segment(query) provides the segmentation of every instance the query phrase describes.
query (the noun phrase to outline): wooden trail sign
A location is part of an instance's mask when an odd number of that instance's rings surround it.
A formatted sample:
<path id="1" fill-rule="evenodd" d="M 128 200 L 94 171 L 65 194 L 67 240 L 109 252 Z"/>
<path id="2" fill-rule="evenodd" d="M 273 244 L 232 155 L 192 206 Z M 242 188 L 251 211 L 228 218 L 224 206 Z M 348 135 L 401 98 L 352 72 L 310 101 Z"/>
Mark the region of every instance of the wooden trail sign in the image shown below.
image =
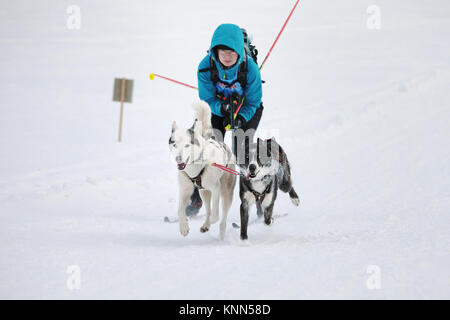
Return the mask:
<path id="1" fill-rule="evenodd" d="M 123 111 L 123 103 L 126 102 L 131 103 L 132 101 L 133 81 L 125 78 L 115 78 L 114 84 L 113 97 L 113 101 L 121 101 L 120 113 L 119 128 L 119 132 L 118 141 L 121 142 L 122 138 Z"/>

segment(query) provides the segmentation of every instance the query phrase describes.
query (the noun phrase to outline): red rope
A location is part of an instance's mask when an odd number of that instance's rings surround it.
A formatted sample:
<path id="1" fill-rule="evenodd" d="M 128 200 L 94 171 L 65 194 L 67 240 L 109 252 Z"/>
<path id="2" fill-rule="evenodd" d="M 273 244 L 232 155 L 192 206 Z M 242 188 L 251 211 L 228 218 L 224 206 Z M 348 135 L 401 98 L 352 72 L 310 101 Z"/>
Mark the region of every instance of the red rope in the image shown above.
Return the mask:
<path id="1" fill-rule="evenodd" d="M 223 170 L 227 172 L 232 174 L 239 175 L 239 172 L 233 169 L 220 165 L 216 163 L 213 163 L 212 166 L 218 167 L 218 168 Z"/>
<path id="2" fill-rule="evenodd" d="M 294 6 L 284 24 L 277 37 L 271 47 L 262 64 L 261 65 L 260 70 L 261 70 L 264 64 L 269 56 L 271 52 L 278 40 L 280 36 L 288 22 L 294 11 L 300 0 L 297 0 Z"/>
<path id="3" fill-rule="evenodd" d="M 169 78 L 156 74 L 153 75 L 159 77 L 160 77 L 160 78 L 168 80 L 178 84 L 180 84 L 190 88 L 198 90 L 198 88 L 196 87 L 182 82 Z"/>
<path id="4" fill-rule="evenodd" d="M 234 114 L 234 117 L 236 117 L 238 113 L 238 112 L 242 106 L 243 104 L 243 100 L 244 102 L 245 96 L 241 101 L 241 102 Z"/>

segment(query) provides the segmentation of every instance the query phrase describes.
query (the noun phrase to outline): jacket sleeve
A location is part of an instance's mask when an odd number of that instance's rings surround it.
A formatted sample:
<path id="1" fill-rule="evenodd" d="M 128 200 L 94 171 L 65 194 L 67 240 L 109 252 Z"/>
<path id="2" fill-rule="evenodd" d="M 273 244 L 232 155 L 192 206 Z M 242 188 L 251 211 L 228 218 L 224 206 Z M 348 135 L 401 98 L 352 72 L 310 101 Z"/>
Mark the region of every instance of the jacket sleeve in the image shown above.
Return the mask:
<path id="1" fill-rule="evenodd" d="M 198 84 L 199 98 L 205 101 L 209 104 L 212 113 L 218 116 L 223 117 L 220 111 L 221 106 L 221 102 L 216 96 L 216 89 L 211 79 L 211 75 L 210 71 L 199 72 L 199 70 L 207 68 L 210 66 L 209 61 L 209 55 L 202 60 L 199 66 L 197 73 L 198 79 Z"/>
<path id="2" fill-rule="evenodd" d="M 261 77 L 258 65 L 251 59 L 249 58 L 248 63 L 247 84 L 245 90 L 245 99 L 243 104 L 238 114 L 239 114 L 247 121 L 253 118 L 256 111 L 260 105 L 262 96 L 262 86 Z"/>

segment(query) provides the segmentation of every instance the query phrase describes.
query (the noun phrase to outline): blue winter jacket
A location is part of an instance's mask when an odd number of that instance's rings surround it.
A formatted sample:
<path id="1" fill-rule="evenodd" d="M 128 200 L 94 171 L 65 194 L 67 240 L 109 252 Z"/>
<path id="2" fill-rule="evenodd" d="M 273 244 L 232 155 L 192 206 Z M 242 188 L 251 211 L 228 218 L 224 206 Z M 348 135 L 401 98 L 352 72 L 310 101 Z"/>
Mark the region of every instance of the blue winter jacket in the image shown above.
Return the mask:
<path id="1" fill-rule="evenodd" d="M 216 64 L 220 79 L 225 82 L 230 82 L 236 79 L 238 74 L 239 66 L 243 59 L 245 52 L 243 36 L 241 29 L 237 25 L 231 24 L 221 24 L 215 31 L 213 35 L 208 55 L 200 63 L 198 70 L 204 69 L 210 67 L 210 54 L 214 59 L 214 63 Z M 253 117 L 258 107 L 260 107 L 262 95 L 261 75 L 258 66 L 248 54 L 247 56 L 248 71 L 247 74 L 247 83 L 244 92 L 245 98 L 242 106 L 238 113 L 248 122 Z M 205 72 L 198 72 L 198 81 L 199 95 L 200 99 L 206 101 L 209 105 L 213 114 L 223 117 L 220 111 L 221 102 L 216 96 L 216 89 L 215 85 L 211 80 L 211 74 L 209 70 Z M 231 48 L 239 54 L 238 62 L 232 68 L 224 70 L 219 62 L 218 57 L 215 56 L 213 48 L 219 45 L 224 45 Z"/>

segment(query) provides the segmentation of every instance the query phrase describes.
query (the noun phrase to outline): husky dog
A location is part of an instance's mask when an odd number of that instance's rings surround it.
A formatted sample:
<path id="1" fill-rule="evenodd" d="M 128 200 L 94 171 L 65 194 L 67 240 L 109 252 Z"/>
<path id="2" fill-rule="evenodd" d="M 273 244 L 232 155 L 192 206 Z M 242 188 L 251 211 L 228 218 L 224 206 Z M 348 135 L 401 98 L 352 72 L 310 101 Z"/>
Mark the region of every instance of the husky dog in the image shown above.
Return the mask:
<path id="1" fill-rule="evenodd" d="M 179 128 L 174 120 L 172 127 L 172 132 L 169 141 L 170 152 L 178 167 L 179 201 L 178 211 L 180 232 L 183 236 L 188 236 L 189 228 L 185 211 L 194 188 L 198 188 L 201 197 L 206 209 L 206 219 L 199 231 L 207 232 L 212 224 L 216 223 L 219 219 L 219 198 L 221 198 L 222 208 L 222 220 L 220 224 L 220 239 L 225 237 L 227 215 L 231 205 L 236 178 L 233 174 L 228 173 L 212 165 L 214 163 L 224 165 L 234 170 L 234 156 L 226 145 L 215 140 L 211 126 L 211 113 L 209 105 L 204 100 L 193 104 L 196 116 L 193 126 L 189 129 Z"/>
<path id="2" fill-rule="evenodd" d="M 258 138 L 256 144 L 252 143 L 251 145 L 247 142 L 244 149 L 245 157 L 238 165 L 241 174 L 240 181 L 240 196 L 241 202 L 240 209 L 241 231 L 240 236 L 242 240 L 248 239 L 247 232 L 249 214 L 248 216 L 249 207 L 256 202 L 258 216 L 264 215 L 264 224 L 271 225 L 273 221 L 272 213 L 277 194 L 277 189 L 280 188 L 283 192 L 288 193 L 294 205 L 298 206 L 300 201 L 298 196 L 292 185 L 290 166 L 286 154 L 279 144 L 274 139 L 262 140 Z"/>

